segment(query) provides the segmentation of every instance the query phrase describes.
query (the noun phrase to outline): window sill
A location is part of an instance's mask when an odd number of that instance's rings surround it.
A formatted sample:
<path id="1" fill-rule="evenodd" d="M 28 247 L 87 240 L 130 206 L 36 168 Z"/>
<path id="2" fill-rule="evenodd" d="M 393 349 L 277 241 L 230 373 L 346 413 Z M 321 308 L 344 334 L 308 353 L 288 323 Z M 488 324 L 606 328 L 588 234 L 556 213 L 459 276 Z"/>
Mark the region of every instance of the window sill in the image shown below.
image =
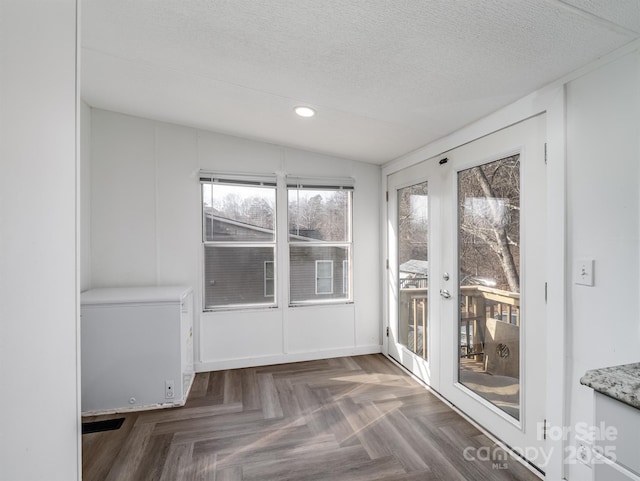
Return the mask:
<path id="1" fill-rule="evenodd" d="M 308 301 L 291 304 L 289 304 L 288 308 L 311 307 L 318 307 L 322 308 L 327 307 L 336 307 L 354 305 L 354 301 L 351 300 L 347 301 L 340 300 L 332 301 L 319 301 Z"/>
<path id="2" fill-rule="evenodd" d="M 266 310 L 270 310 L 279 309 L 279 305 L 265 304 L 260 304 L 256 305 L 237 305 L 223 306 L 212 308 L 204 308 L 202 311 L 203 314 L 206 314 L 222 312 L 226 312 L 233 311 L 231 312 L 247 311 Z"/>

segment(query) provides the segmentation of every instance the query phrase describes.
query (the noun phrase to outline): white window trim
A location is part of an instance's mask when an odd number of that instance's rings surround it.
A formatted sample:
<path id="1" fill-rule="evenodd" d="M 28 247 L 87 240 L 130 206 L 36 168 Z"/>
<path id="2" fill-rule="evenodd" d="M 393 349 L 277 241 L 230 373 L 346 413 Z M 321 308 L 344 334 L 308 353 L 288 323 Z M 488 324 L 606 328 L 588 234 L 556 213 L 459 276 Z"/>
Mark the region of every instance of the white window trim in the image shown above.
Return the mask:
<path id="1" fill-rule="evenodd" d="M 347 210 L 348 220 L 348 229 L 345 240 L 340 241 L 304 240 L 299 239 L 289 231 L 289 221 L 287 225 L 288 253 L 290 258 L 292 246 L 317 247 L 336 247 L 348 249 L 348 262 L 352 263 L 353 247 L 353 210 L 354 178 L 303 178 L 287 174 L 286 178 L 287 188 L 287 202 L 286 202 L 288 218 L 291 214 L 290 203 L 292 190 L 349 191 Z M 347 271 L 347 286 L 340 292 L 336 293 L 334 279 L 335 271 L 332 264 L 331 292 L 318 292 L 318 280 L 316 275 L 314 298 L 302 300 L 292 300 L 291 269 L 288 270 L 289 291 L 289 307 L 306 305 L 334 303 L 339 304 L 344 303 L 348 304 L 353 303 L 353 290 L 351 272 Z"/>
<path id="2" fill-rule="evenodd" d="M 334 270 L 333 268 L 334 260 L 315 260 L 315 295 L 332 295 L 333 293 L 334 281 L 333 283 L 334 278 L 333 274 Z M 330 279 L 331 283 L 330 292 L 318 292 L 318 279 Z M 330 267 L 330 277 L 319 277 L 319 273 L 318 266 L 322 263 L 329 263 Z"/>
<path id="3" fill-rule="evenodd" d="M 241 310 L 261 308 L 278 308 L 275 279 L 274 280 L 274 296 L 264 296 L 272 300 L 254 303 L 230 304 L 223 304 L 207 306 L 205 293 L 207 288 L 204 270 L 205 269 L 204 260 L 207 247 L 223 246 L 248 248 L 259 247 L 268 247 L 273 249 L 274 260 L 274 270 L 277 251 L 277 202 L 278 190 L 275 175 L 254 175 L 209 173 L 200 171 L 200 211 L 202 227 L 202 245 L 201 249 L 202 255 L 201 266 L 202 270 L 202 312 L 211 312 L 229 310 Z M 206 224 L 204 212 L 203 185 L 206 184 L 213 186 L 217 184 L 224 185 L 231 185 L 239 187 L 252 186 L 270 188 L 275 192 L 276 206 L 274 213 L 274 237 L 272 241 L 247 242 L 243 241 L 218 241 L 206 240 Z"/>

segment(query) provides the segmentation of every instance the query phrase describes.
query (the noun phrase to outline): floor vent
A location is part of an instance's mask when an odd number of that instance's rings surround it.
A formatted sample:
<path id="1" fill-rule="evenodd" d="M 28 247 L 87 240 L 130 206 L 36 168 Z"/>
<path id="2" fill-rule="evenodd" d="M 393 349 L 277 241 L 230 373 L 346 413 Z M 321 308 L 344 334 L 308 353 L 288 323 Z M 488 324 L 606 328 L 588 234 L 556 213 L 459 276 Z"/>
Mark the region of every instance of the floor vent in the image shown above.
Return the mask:
<path id="1" fill-rule="evenodd" d="M 82 423 L 82 434 L 86 434 L 119 429 L 122 425 L 125 419 L 126 418 L 115 418 L 117 419 L 112 419 L 101 421 Z"/>

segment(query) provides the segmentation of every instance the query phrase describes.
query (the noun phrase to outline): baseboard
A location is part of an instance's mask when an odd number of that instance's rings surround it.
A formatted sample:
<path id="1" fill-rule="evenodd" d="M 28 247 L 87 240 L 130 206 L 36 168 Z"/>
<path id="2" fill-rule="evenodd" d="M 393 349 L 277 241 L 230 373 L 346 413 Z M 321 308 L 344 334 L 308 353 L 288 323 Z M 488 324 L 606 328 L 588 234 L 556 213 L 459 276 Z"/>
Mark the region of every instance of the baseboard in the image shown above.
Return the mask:
<path id="1" fill-rule="evenodd" d="M 305 352 L 286 353 L 282 354 L 249 358 L 229 359 L 210 361 L 196 362 L 194 367 L 196 372 L 205 372 L 261 366 L 315 360 L 341 357 L 382 353 L 382 345 L 368 345 L 346 348 Z"/>

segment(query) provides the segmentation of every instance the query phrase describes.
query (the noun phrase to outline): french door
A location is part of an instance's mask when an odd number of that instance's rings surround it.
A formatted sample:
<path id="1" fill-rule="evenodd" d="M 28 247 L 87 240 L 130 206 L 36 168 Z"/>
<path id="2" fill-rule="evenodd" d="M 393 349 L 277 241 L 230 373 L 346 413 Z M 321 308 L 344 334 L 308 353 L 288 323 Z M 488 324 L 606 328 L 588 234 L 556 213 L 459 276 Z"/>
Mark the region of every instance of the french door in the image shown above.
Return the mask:
<path id="1" fill-rule="evenodd" d="M 387 179 L 388 196 L 389 299 L 387 352 L 466 414 L 541 470 L 545 467 L 541 425 L 544 421 L 545 385 L 545 230 L 546 196 L 545 163 L 545 115 L 539 115 L 452 150 L 438 157 L 392 174 Z"/>

